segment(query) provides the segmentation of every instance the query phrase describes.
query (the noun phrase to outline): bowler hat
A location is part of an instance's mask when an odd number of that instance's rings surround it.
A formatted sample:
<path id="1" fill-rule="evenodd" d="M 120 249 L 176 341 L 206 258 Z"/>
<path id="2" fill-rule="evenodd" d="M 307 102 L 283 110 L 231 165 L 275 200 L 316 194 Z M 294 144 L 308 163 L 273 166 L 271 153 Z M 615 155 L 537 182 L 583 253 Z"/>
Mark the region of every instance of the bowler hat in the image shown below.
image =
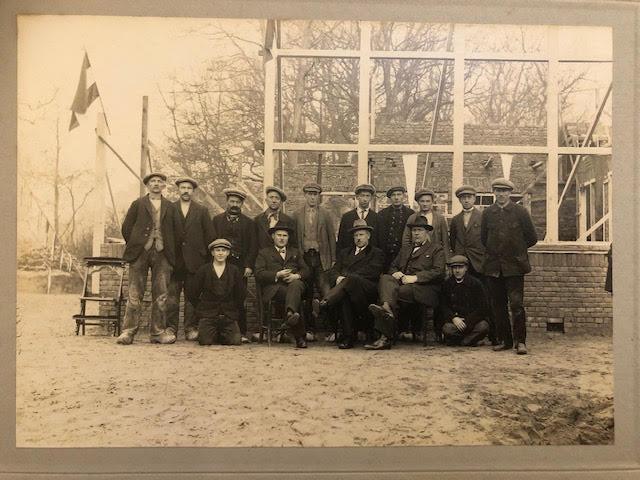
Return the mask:
<path id="1" fill-rule="evenodd" d="M 425 217 L 421 216 L 419 216 L 411 223 L 406 223 L 409 228 L 419 227 L 424 228 L 428 231 L 432 231 L 433 230 L 433 226 L 428 223 Z"/>
<path id="2" fill-rule="evenodd" d="M 421 197 L 427 195 L 431 195 L 432 199 L 436 196 L 435 195 L 433 191 L 428 189 L 419 189 L 415 194 L 414 199 L 417 203 Z"/>
<path id="3" fill-rule="evenodd" d="M 143 178 L 143 182 L 146 186 L 147 184 L 151 178 L 155 177 L 159 177 L 160 178 L 165 182 L 167 178 L 165 174 L 158 172 L 152 172 L 148 174 Z"/>
<path id="4" fill-rule="evenodd" d="M 222 238 L 220 238 L 213 241 L 208 245 L 208 250 L 212 250 L 219 247 L 225 248 L 229 250 L 231 250 L 231 242 L 226 239 Z"/>
<path id="5" fill-rule="evenodd" d="M 188 182 L 192 185 L 194 189 L 198 187 L 198 184 L 196 180 L 190 177 L 179 177 L 175 182 L 176 186 L 178 186 L 182 183 Z"/>
<path id="6" fill-rule="evenodd" d="M 223 190 L 223 192 L 227 198 L 231 196 L 235 196 L 239 198 L 244 201 L 246 198 L 246 194 L 242 191 L 236 188 L 227 188 Z"/>
<path id="7" fill-rule="evenodd" d="M 286 223 L 280 222 L 277 223 L 272 227 L 268 229 L 268 233 L 271 235 L 277 231 L 287 231 L 290 235 L 294 232 L 294 228 L 290 225 Z"/>
<path id="8" fill-rule="evenodd" d="M 449 266 L 466 265 L 468 265 L 469 262 L 466 256 L 462 255 L 455 255 L 450 258 L 448 262 L 447 262 Z"/>
<path id="9" fill-rule="evenodd" d="M 514 183 L 509 180 L 505 178 L 498 178 L 494 180 L 493 180 L 491 184 L 492 189 L 498 188 L 500 189 L 504 189 L 512 190 L 516 189 Z"/>
<path id="10" fill-rule="evenodd" d="M 267 194 L 267 195 L 271 192 L 276 192 L 280 197 L 280 198 L 283 202 L 286 201 L 287 197 L 284 191 L 281 189 L 275 186 L 268 186 L 267 188 L 266 186 L 265 194 Z"/>
<path id="11" fill-rule="evenodd" d="M 404 193 L 406 193 L 406 191 L 405 187 L 401 186 L 396 186 L 389 188 L 386 193 L 387 198 L 388 197 L 391 197 L 392 193 L 396 192 L 397 191 Z"/>
<path id="12" fill-rule="evenodd" d="M 314 192 L 321 193 L 322 191 L 322 187 L 318 184 L 314 182 L 306 183 L 303 187 L 303 192 L 305 193 L 310 192 Z"/>
<path id="13" fill-rule="evenodd" d="M 361 192 L 370 192 L 374 196 L 376 191 L 374 186 L 370 184 L 361 184 L 357 186 L 356 187 L 354 191 L 356 195 Z"/>
<path id="14" fill-rule="evenodd" d="M 365 230 L 372 231 L 373 227 L 367 224 L 365 220 L 363 219 L 359 219 L 359 218 L 353 221 L 353 227 L 349 230 L 349 234 L 359 230 Z"/>
<path id="15" fill-rule="evenodd" d="M 469 185 L 463 185 L 456 189 L 455 193 L 456 197 L 460 198 L 459 197 L 465 194 L 470 194 L 475 196 L 477 194 L 477 190 L 473 186 Z"/>

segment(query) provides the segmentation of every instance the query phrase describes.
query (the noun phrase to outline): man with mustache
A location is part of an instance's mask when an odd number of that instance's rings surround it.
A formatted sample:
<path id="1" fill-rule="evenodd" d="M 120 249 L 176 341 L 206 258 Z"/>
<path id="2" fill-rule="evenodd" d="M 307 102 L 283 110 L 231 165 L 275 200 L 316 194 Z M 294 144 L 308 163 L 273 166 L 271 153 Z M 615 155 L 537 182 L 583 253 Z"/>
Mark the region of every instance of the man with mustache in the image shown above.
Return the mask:
<path id="1" fill-rule="evenodd" d="M 198 186 L 197 180 L 187 177 L 181 177 L 175 181 L 180 197 L 174 204 L 181 228 L 176 254 L 176 263 L 170 284 L 168 309 L 167 330 L 176 335 L 178 331 L 179 317 L 179 302 L 181 293 L 201 266 L 209 261 L 210 257 L 207 247 L 214 238 L 213 228 L 209 212 L 205 206 L 192 199 L 193 192 Z M 194 341 L 198 339 L 198 326 L 195 319 L 193 306 L 185 296 L 184 309 L 184 328 L 185 340 Z"/>
<path id="2" fill-rule="evenodd" d="M 269 234 L 269 229 L 280 223 L 295 226 L 294 220 L 282 211 L 282 207 L 287 198 L 286 193 L 281 189 L 275 186 L 268 186 L 265 191 L 266 197 L 267 209 L 255 217 L 254 221 L 257 227 L 258 235 L 257 244 L 258 242 L 258 251 L 273 245 L 273 239 L 271 234 Z M 295 234 L 295 230 L 293 230 L 289 239 L 289 244 L 293 245 L 297 245 L 297 239 Z"/>

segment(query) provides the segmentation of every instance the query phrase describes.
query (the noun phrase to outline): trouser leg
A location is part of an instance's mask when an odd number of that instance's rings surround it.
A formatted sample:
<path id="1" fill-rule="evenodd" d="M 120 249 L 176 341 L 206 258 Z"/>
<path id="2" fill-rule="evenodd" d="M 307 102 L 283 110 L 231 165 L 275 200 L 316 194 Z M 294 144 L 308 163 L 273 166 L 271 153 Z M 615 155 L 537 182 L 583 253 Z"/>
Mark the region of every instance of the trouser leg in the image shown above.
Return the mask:
<path id="1" fill-rule="evenodd" d="M 211 345 L 215 343 L 218 336 L 218 332 L 217 323 L 215 318 L 207 317 L 203 317 L 199 319 L 198 328 L 199 333 L 198 337 L 198 341 L 200 345 Z"/>
<path id="2" fill-rule="evenodd" d="M 238 323 L 232 319 L 224 315 L 220 315 L 217 319 L 217 325 L 220 338 L 220 343 L 224 345 L 241 345 L 241 332 Z"/>
<path id="3" fill-rule="evenodd" d="M 195 315 L 195 309 L 191 302 L 187 299 L 185 294 L 184 299 L 184 326 L 185 334 L 198 329 L 198 322 Z M 190 285 L 193 280 L 195 275 L 190 273 L 186 273 L 183 290 L 188 285 Z"/>
<path id="4" fill-rule="evenodd" d="M 306 332 L 306 328 L 301 310 L 302 298 L 305 288 L 304 282 L 300 280 L 295 280 L 287 285 L 285 297 L 285 315 L 287 311 L 301 314 L 298 320 L 295 324 L 288 324 L 290 333 L 296 338 L 299 338 L 304 336 Z"/>
<path id="5" fill-rule="evenodd" d="M 355 322 L 354 308 L 349 298 L 350 297 L 346 297 L 340 302 L 339 307 L 341 311 L 342 325 L 342 333 L 343 341 L 352 341 L 356 338 L 357 334 Z"/>
<path id="6" fill-rule="evenodd" d="M 469 333 L 465 333 L 464 337 L 462 339 L 461 344 L 464 346 L 474 346 L 481 340 L 486 336 L 489 331 L 489 323 L 483 320 L 477 323 Z"/>
<path id="7" fill-rule="evenodd" d="M 508 346 L 513 346 L 513 339 L 508 309 L 508 302 L 507 291 L 504 277 L 489 277 L 491 298 L 491 305 L 496 325 L 496 333 L 501 342 Z"/>
<path id="8" fill-rule="evenodd" d="M 446 344 L 450 346 L 457 345 L 461 342 L 463 338 L 463 334 L 458 329 L 452 322 L 445 322 L 442 328 L 442 331 L 444 338 Z"/>
<path id="9" fill-rule="evenodd" d="M 138 330 L 141 316 L 142 302 L 145 290 L 149 265 L 149 251 L 143 251 L 137 259 L 129 265 L 128 282 L 128 299 L 123 323 L 122 334 L 135 335 Z"/>
<path id="10" fill-rule="evenodd" d="M 172 267 L 163 252 L 157 252 L 152 249 L 152 263 L 151 267 L 152 271 L 152 307 L 150 327 L 150 336 L 155 336 L 159 335 L 165 331 L 167 323 L 167 303 L 170 279 L 171 279 Z"/>
<path id="11" fill-rule="evenodd" d="M 514 276 L 512 277 L 505 277 L 505 283 L 513 325 L 513 339 L 515 343 L 526 343 L 526 315 L 523 302 L 524 290 L 524 276 Z"/>
<path id="12" fill-rule="evenodd" d="M 174 272 L 171 278 L 168 295 L 167 308 L 167 330 L 171 330 L 173 334 L 177 334 L 179 325 L 179 309 L 180 295 L 184 288 L 184 278 L 180 273 Z"/>

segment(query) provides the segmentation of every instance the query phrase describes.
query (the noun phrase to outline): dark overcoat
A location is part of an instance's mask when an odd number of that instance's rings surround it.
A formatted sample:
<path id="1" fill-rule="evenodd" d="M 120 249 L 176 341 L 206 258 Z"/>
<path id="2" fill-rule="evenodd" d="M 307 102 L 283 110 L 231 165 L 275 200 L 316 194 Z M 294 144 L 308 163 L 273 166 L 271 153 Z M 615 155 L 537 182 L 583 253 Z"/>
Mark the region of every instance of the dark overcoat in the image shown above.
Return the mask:
<path id="1" fill-rule="evenodd" d="M 186 217 L 184 217 L 179 200 L 174 203 L 180 226 L 180 241 L 177 249 L 176 270 L 182 272 L 183 270 L 192 274 L 196 273 L 200 266 L 211 261 L 208 245 L 215 239 L 211 219 L 208 210 L 204 205 L 192 200 Z"/>
<path id="2" fill-rule="evenodd" d="M 354 220 L 359 219 L 356 208 L 347 212 L 342 216 L 339 227 L 336 248 L 338 258 L 344 249 L 350 248 L 353 244 L 353 234 L 349 231 L 353 226 Z M 373 228 L 371 235 L 370 243 L 374 246 L 378 246 L 377 245 L 378 215 L 379 214 L 370 209 L 365 220 L 367 224 Z"/>
<path id="3" fill-rule="evenodd" d="M 465 227 L 464 222 L 463 211 L 452 218 L 450 228 L 450 244 L 454 255 L 463 255 L 468 258 L 474 270 L 479 273 L 482 273 L 485 253 L 485 248 L 481 240 L 481 225 L 482 213 L 474 206 L 467 226 Z"/>
<path id="4" fill-rule="evenodd" d="M 405 205 L 401 205 L 399 214 L 394 222 L 394 207 L 390 205 L 378 212 L 378 230 L 373 232 L 377 239 L 377 246 L 382 249 L 385 254 L 385 266 L 389 266 L 391 262 L 399 252 L 402 245 L 402 237 L 407 220 L 415 211 Z"/>
<path id="5" fill-rule="evenodd" d="M 146 243 L 153 229 L 153 208 L 148 194 L 132 202 L 129 208 L 122 225 L 121 231 L 126 244 L 123 259 L 130 263 L 134 262 L 143 251 Z M 176 259 L 176 244 L 179 240 L 180 225 L 174 208 L 171 201 L 162 196 L 160 211 L 161 231 L 165 256 L 171 265 L 175 267 Z"/>
<path id="6" fill-rule="evenodd" d="M 439 245 L 443 248 L 443 252 L 445 256 L 445 262 L 449 259 L 451 250 L 449 241 L 449 237 L 447 221 L 443 215 L 435 211 L 432 211 L 433 230 L 431 233 L 431 242 Z M 403 245 L 412 245 L 411 230 L 407 225 L 405 225 L 403 236 Z M 420 212 L 416 212 L 407 219 L 406 224 L 409 224 L 414 223 L 420 214 Z"/>
<path id="7" fill-rule="evenodd" d="M 519 276 L 531 272 L 527 249 L 537 243 L 537 234 L 530 216 L 526 209 L 522 206 L 509 201 L 503 209 L 495 203 L 483 211 L 481 223 L 481 240 L 486 249 L 486 253 L 483 268 L 483 274 L 490 276 L 499 276 L 501 272 L 503 276 Z"/>
<path id="8" fill-rule="evenodd" d="M 443 248 L 438 244 L 426 241 L 417 251 L 413 252 L 414 247 L 410 245 L 403 246 L 391 265 L 388 273 L 391 274 L 400 271 L 407 275 L 417 275 L 417 282 L 410 285 L 413 290 L 414 297 L 427 305 L 437 305 L 439 298 L 441 284 L 445 274 L 445 268 L 446 262 Z"/>
<path id="9" fill-rule="evenodd" d="M 222 238 L 229 240 L 232 244 L 232 256 L 239 258 L 239 263 L 245 268 L 254 268 L 255 261 L 257 253 L 257 243 L 256 226 L 252 219 L 241 213 L 239 217 L 237 228 L 237 234 L 242 238 L 242 244 L 239 249 L 233 237 L 233 226 L 227 217 L 227 213 L 224 212 L 213 217 L 212 221 L 213 229 L 213 235 L 215 239 Z"/>
<path id="10" fill-rule="evenodd" d="M 375 302 L 377 295 L 377 288 L 379 277 L 383 273 L 384 261 L 384 254 L 381 249 L 369 244 L 366 248 L 357 255 L 355 255 L 355 245 L 346 248 L 341 251 L 339 255 L 336 263 L 329 273 L 331 285 L 335 285 L 336 280 L 339 276 L 343 276 L 347 278 L 353 278 L 357 282 L 349 282 L 345 287 L 350 296 L 353 303 L 365 309 L 371 303 Z"/>
<path id="11" fill-rule="evenodd" d="M 235 265 L 228 262 L 221 277 L 217 277 L 211 262 L 200 267 L 195 274 L 192 281 L 186 283 L 185 292 L 188 300 L 195 306 L 196 318 L 215 318 L 220 315 L 224 315 L 237 322 L 240 318 L 246 295 L 246 288 L 244 284 L 243 275 Z"/>
<path id="12" fill-rule="evenodd" d="M 254 217 L 254 223 L 256 224 L 257 234 L 257 248 L 259 252 L 262 249 L 273 245 L 273 239 L 269 232 L 269 221 L 265 211 Z M 290 245 L 297 245 L 297 239 L 295 230 L 296 225 L 293 218 L 281 212 L 280 211 L 278 218 L 279 223 L 282 223 L 292 227 L 294 231 L 290 233 L 289 242 Z"/>
<path id="13" fill-rule="evenodd" d="M 262 299 L 265 303 L 271 300 L 278 291 L 278 287 L 282 285 L 286 286 L 288 284 L 281 279 L 276 282 L 276 273 L 281 270 L 286 269 L 291 269 L 293 274 L 300 274 L 303 281 L 307 279 L 310 273 L 309 269 L 304 261 L 303 256 L 298 248 L 287 246 L 284 260 L 274 246 L 260 249 L 256 261 L 255 277 L 262 289 Z"/>
<path id="14" fill-rule="evenodd" d="M 488 306 L 487 301 L 482 283 L 476 278 L 469 274 L 465 274 L 462 283 L 458 283 L 452 275 L 444 282 L 442 288 L 440 305 L 443 322 L 450 322 L 456 316 L 463 317 L 466 325 L 464 333 L 471 331 L 476 324 L 483 320 L 487 320 L 488 314 Z"/>

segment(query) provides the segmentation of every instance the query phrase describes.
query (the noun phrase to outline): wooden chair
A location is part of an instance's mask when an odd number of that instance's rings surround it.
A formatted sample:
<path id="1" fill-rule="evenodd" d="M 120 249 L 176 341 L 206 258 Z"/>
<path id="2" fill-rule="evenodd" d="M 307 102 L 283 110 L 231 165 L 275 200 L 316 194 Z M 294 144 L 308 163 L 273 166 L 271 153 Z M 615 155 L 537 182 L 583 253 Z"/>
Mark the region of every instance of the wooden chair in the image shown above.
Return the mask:
<path id="1" fill-rule="evenodd" d="M 271 300 L 265 304 L 262 294 L 262 287 L 256 280 L 256 294 L 257 310 L 260 325 L 259 338 L 258 342 L 262 343 L 266 333 L 267 343 L 270 348 L 272 339 L 277 336 L 281 335 L 287 331 L 287 327 L 284 310 L 284 303 Z"/>
<path id="2" fill-rule="evenodd" d="M 86 268 L 84 280 L 83 292 L 80 298 L 80 313 L 72 316 L 76 323 L 76 334 L 77 336 L 82 328 L 82 335 L 85 335 L 85 329 L 86 325 L 102 325 L 113 326 L 114 336 L 120 335 L 121 329 L 121 321 L 122 309 L 124 301 L 123 296 L 123 280 L 127 262 L 120 258 L 114 257 L 85 257 L 84 260 Z M 90 284 L 89 280 L 93 273 L 101 272 L 105 270 L 117 274 L 116 288 L 111 296 L 104 296 L 102 291 L 98 295 L 90 293 L 89 288 Z M 101 314 L 91 315 L 86 313 L 87 302 L 97 302 L 99 307 L 109 303 L 115 313 Z"/>

